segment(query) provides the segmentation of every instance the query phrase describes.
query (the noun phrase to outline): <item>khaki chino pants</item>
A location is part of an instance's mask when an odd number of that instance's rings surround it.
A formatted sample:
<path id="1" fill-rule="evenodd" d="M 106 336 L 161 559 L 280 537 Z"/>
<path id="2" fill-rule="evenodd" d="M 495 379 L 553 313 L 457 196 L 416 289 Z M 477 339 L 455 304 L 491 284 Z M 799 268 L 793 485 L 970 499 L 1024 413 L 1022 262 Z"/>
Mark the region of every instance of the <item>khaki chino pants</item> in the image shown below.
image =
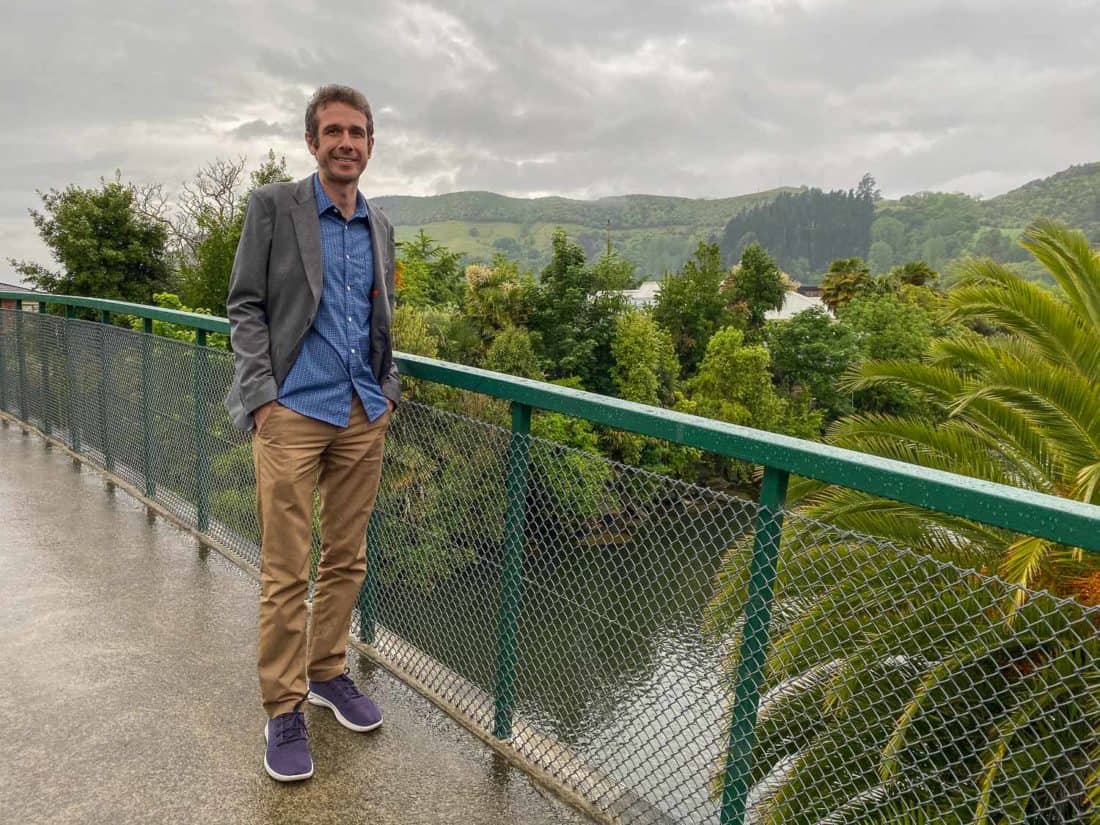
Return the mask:
<path id="1" fill-rule="evenodd" d="M 366 531 L 380 481 L 384 440 L 389 427 L 390 411 L 370 423 L 357 396 L 353 398 L 349 427 L 342 428 L 312 419 L 276 403 L 253 442 L 258 514 L 261 537 L 261 595 L 259 615 L 259 678 L 264 709 L 270 717 L 291 711 L 307 692 L 307 677 L 320 682 L 343 674 L 352 611 L 366 572 Z M 307 599 L 312 531 L 313 489 L 320 489 L 321 555 L 317 573 L 307 651 Z"/>

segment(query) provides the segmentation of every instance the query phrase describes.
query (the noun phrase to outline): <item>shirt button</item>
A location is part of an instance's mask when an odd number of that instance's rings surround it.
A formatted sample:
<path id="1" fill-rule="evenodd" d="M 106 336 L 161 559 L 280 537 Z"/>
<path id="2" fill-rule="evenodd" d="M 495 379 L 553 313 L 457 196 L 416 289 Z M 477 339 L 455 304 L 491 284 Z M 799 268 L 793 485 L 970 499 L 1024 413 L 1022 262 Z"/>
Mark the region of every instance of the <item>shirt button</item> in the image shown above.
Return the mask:
<path id="1" fill-rule="evenodd" d="M 347 320 L 349 321 L 349 322 L 353 320 L 352 317 L 353 316 L 348 316 Z"/>
<path id="2" fill-rule="evenodd" d="M 352 354 L 354 354 L 356 350 L 353 348 L 350 350 Z"/>
<path id="3" fill-rule="evenodd" d="M 350 260 L 350 254 L 348 254 L 347 256 L 346 254 L 346 259 L 349 260 Z"/>
<path id="4" fill-rule="evenodd" d="M 351 286 L 350 285 L 345 288 L 349 291 L 351 290 Z"/>

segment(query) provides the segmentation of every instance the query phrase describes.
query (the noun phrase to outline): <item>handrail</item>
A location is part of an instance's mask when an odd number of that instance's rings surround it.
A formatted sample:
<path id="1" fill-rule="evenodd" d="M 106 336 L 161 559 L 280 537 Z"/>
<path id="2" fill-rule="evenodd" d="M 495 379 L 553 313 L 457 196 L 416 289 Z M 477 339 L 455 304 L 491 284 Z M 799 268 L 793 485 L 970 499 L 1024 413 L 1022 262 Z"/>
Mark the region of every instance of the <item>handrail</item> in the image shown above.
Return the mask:
<path id="1" fill-rule="evenodd" d="M 733 458 L 929 509 L 1100 553 L 1100 507 L 1090 504 L 786 436 L 560 386 L 410 354 L 396 353 L 394 358 L 405 375 L 487 395 L 532 408 L 561 413 L 600 424 Z M 0 291 L 0 299 L 63 305 L 136 316 L 229 335 L 229 322 L 224 318 L 104 299 L 34 293 Z"/>

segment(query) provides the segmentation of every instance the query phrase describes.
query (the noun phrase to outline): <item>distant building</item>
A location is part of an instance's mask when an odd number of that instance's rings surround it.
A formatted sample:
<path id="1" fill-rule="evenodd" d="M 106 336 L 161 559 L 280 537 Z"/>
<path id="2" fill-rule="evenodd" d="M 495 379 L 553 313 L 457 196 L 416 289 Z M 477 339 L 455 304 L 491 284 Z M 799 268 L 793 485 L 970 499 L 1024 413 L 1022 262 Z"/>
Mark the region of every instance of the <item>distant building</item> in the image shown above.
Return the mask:
<path id="1" fill-rule="evenodd" d="M 798 291 L 789 291 L 785 293 L 783 306 L 778 310 L 769 311 L 765 315 L 765 320 L 788 320 L 801 312 L 812 308 L 825 306 L 820 297 L 812 297 L 805 295 L 800 288 Z"/>
<path id="2" fill-rule="evenodd" d="M 624 290 L 622 293 L 631 305 L 637 308 L 645 308 L 655 304 L 657 294 L 660 288 L 660 282 L 654 281 L 648 281 L 641 284 L 637 289 L 629 290 Z"/>
<path id="3" fill-rule="evenodd" d="M 36 309 L 37 301 L 33 300 L 37 292 L 22 286 L 0 282 L 0 292 L 15 292 L 24 293 L 28 296 L 24 299 L 24 307 L 27 308 L 27 303 L 33 303 Z M 0 299 L 0 309 L 15 309 L 16 303 L 14 299 Z"/>
<path id="4" fill-rule="evenodd" d="M 820 285 L 799 285 L 797 291 L 800 294 L 804 296 L 811 297 L 820 298 L 824 292 Z"/>

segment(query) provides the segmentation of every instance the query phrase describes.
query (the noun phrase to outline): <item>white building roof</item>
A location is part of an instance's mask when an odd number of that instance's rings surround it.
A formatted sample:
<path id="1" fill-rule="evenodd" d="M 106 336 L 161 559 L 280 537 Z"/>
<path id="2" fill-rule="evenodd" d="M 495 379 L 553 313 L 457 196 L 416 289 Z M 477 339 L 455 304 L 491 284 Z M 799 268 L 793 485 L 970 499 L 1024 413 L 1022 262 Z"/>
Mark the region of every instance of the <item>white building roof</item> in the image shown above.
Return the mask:
<path id="1" fill-rule="evenodd" d="M 765 315 L 766 320 L 788 320 L 799 313 L 812 308 L 825 306 L 821 299 L 817 297 L 809 297 L 794 291 L 789 291 L 785 294 L 783 306 L 778 310 L 768 311 Z"/>

